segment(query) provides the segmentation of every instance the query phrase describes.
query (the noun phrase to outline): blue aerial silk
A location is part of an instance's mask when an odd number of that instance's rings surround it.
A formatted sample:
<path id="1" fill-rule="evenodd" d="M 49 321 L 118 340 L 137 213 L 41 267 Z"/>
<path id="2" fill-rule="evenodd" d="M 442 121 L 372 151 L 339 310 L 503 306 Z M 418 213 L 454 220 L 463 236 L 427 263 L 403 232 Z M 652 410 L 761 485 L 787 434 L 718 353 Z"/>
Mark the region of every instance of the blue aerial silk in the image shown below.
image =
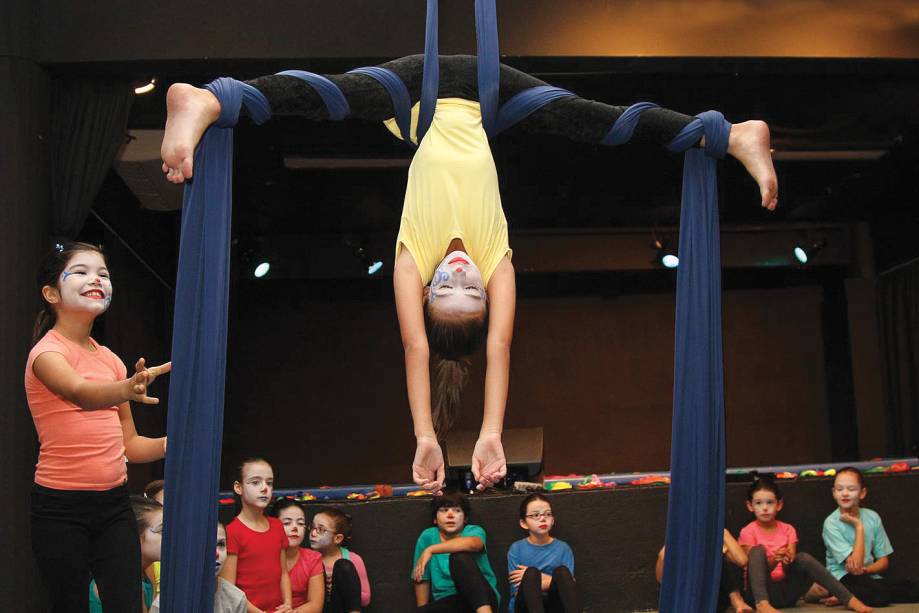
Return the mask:
<path id="1" fill-rule="evenodd" d="M 221 102 L 221 118 L 205 134 L 195 154 L 194 180 L 186 186 L 183 215 L 173 337 L 173 372 L 170 386 L 168 432 L 170 442 L 166 465 L 166 499 L 178 502 L 165 508 L 161 609 L 165 612 L 200 613 L 212 611 L 216 508 L 221 450 L 226 348 L 230 226 L 232 194 L 232 129 L 243 105 L 257 124 L 271 117 L 270 105 L 258 90 L 232 79 L 219 79 L 207 86 Z M 721 564 L 725 462 L 719 232 L 715 159 L 725 156 L 731 126 L 720 113 L 711 111 L 699 115 L 666 146 L 673 151 L 685 151 L 677 292 L 671 473 L 666 541 L 667 551 L 660 606 L 661 613 L 709 613 L 715 608 Z M 575 94 L 553 86 L 541 86 L 519 93 L 499 109 L 500 68 L 494 0 L 475 0 L 479 59 L 478 80 L 483 126 L 491 138 L 552 101 Z M 438 90 L 437 0 L 428 0 L 424 64 L 417 137 L 420 142 L 433 119 Z M 405 86 L 392 71 L 370 67 L 353 71 L 375 79 L 389 92 L 402 138 L 409 145 L 410 100 Z M 349 104 L 335 84 L 322 76 L 300 71 L 280 73 L 305 80 L 321 95 L 331 119 L 342 119 L 349 114 Z M 601 143 L 616 146 L 629 141 L 642 113 L 657 106 L 644 102 L 630 106 L 617 120 Z M 704 135 L 705 148 L 695 147 Z"/>

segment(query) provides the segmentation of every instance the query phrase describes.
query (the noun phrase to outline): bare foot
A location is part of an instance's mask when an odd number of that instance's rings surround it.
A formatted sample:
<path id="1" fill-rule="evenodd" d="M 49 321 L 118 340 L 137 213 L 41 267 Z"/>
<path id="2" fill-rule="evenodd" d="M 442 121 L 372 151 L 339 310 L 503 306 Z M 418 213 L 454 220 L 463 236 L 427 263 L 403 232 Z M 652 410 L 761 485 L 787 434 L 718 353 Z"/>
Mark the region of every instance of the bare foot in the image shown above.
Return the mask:
<path id="1" fill-rule="evenodd" d="M 182 83 L 177 83 L 170 86 L 167 93 L 167 118 L 164 136 L 161 147 L 162 167 L 168 181 L 179 184 L 192 177 L 193 170 L 193 158 L 194 150 L 208 126 L 218 119 L 220 112 L 220 103 L 210 91 Z"/>
<path id="2" fill-rule="evenodd" d="M 744 601 L 739 592 L 735 591 L 730 593 L 730 603 L 734 612 L 735 613 L 753 613 L 753 609 Z"/>
<path id="3" fill-rule="evenodd" d="M 771 156 L 770 145 L 770 134 L 767 124 L 762 121 L 753 120 L 732 125 L 727 152 L 740 161 L 759 186 L 762 199 L 762 206 L 771 211 L 776 209 L 778 198 L 778 190 L 777 179 Z"/>
<path id="4" fill-rule="evenodd" d="M 829 597 L 821 600 L 821 601 L 825 606 L 830 607 L 838 606 L 840 603 L 839 599 L 834 596 Z"/>
<path id="5" fill-rule="evenodd" d="M 771 606 L 769 602 L 765 600 L 756 603 L 756 613 L 780 613 L 782 612 Z"/>
<path id="6" fill-rule="evenodd" d="M 872 613 L 873 609 L 863 603 L 857 598 L 853 596 L 847 604 L 847 608 L 858 613 Z"/>

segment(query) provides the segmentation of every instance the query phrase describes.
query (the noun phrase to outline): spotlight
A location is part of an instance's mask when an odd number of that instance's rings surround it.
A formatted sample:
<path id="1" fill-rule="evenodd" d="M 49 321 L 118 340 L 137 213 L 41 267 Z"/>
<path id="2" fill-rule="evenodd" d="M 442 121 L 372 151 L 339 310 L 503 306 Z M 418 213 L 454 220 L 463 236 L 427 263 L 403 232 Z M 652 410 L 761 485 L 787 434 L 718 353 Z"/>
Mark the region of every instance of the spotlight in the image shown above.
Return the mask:
<path id="1" fill-rule="evenodd" d="M 142 86 L 136 87 L 134 90 L 135 94 L 142 95 L 150 92 L 155 89 L 156 82 L 156 78 L 152 78 L 149 83 Z"/>
<path id="2" fill-rule="evenodd" d="M 656 250 L 656 254 L 655 263 L 659 264 L 669 269 L 677 268 L 679 264 L 679 259 L 675 249 L 670 248 L 668 240 L 655 238 L 653 245 Z"/>
<path id="3" fill-rule="evenodd" d="M 367 273 L 368 275 L 372 275 L 378 272 L 382 268 L 383 264 L 382 260 L 377 260 L 372 264 L 368 266 Z"/>
<path id="4" fill-rule="evenodd" d="M 267 275 L 270 269 L 270 262 L 261 262 L 255 268 L 253 273 L 256 278 L 261 278 Z"/>
<path id="5" fill-rule="evenodd" d="M 826 243 L 824 239 L 813 241 L 803 241 L 796 244 L 793 249 L 793 255 L 796 261 L 802 265 L 807 264 L 810 260 L 814 259 L 819 252 L 825 247 Z"/>

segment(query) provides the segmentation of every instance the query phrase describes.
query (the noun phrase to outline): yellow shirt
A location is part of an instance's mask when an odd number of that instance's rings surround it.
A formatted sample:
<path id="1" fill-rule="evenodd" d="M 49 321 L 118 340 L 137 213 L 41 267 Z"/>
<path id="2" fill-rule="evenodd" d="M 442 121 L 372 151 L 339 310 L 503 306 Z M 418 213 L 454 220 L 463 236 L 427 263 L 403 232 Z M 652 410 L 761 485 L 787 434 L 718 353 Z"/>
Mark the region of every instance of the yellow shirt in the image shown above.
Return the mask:
<path id="1" fill-rule="evenodd" d="M 431 125 L 417 150 L 410 166 L 396 250 L 397 259 L 404 244 L 419 270 L 423 284 L 427 285 L 432 279 L 434 270 L 446 254 L 446 250 L 454 237 L 462 240 L 468 254 L 479 269 L 486 287 L 492 274 L 504 256 L 513 255 L 508 243 L 507 222 L 502 208 L 496 169 L 482 124 L 479 103 L 459 98 L 438 99 Z M 419 107 L 418 103 L 412 108 L 411 137 L 415 142 Z M 385 122 L 389 130 L 399 138 L 400 133 L 393 118 Z"/>

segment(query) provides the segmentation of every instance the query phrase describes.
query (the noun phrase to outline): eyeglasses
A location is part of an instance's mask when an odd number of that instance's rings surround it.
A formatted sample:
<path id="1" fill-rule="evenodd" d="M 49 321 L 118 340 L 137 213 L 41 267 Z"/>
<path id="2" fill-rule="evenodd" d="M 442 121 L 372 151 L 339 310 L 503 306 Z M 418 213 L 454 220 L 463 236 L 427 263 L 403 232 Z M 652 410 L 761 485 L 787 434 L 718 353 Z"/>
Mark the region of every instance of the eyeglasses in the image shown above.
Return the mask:
<path id="1" fill-rule="evenodd" d="M 531 513 L 524 516 L 529 519 L 539 520 L 542 519 L 550 519 L 554 517 L 552 511 L 545 511 L 543 512 Z"/>
<path id="2" fill-rule="evenodd" d="M 324 527 L 316 524 L 310 524 L 309 529 L 310 533 L 316 532 L 318 536 L 324 536 L 325 534 L 333 532 L 333 530 Z"/>

